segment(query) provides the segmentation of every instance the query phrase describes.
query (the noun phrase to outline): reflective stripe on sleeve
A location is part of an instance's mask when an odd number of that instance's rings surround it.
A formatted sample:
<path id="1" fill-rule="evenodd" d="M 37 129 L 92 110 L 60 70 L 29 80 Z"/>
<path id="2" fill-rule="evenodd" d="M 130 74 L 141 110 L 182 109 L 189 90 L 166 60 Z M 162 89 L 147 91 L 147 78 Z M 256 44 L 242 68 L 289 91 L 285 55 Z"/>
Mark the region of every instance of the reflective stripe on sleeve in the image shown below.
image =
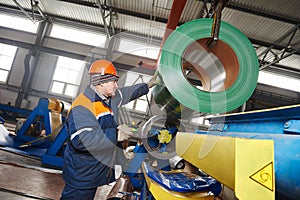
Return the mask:
<path id="1" fill-rule="evenodd" d="M 91 128 L 84 128 L 82 129 L 81 129 L 73 133 L 70 138 L 71 140 L 84 131 L 90 131 L 93 129 Z"/>

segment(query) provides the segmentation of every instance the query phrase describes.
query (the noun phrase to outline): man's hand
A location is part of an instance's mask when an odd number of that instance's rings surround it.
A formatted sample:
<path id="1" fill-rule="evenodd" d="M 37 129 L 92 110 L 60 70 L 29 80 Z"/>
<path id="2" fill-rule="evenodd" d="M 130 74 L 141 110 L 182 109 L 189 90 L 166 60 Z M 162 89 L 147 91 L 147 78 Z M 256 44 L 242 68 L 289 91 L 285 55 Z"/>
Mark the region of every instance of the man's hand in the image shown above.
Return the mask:
<path id="1" fill-rule="evenodd" d="M 159 72 L 158 74 L 158 71 L 156 71 L 153 76 L 149 81 L 147 84 L 148 86 L 148 88 L 150 88 L 158 84 L 159 84 L 160 80 L 158 76 Z"/>
<path id="2" fill-rule="evenodd" d="M 138 129 L 136 128 L 131 127 L 126 124 L 121 124 L 123 125 L 120 125 L 116 128 L 119 130 L 118 133 L 118 141 L 120 142 L 126 140 L 128 140 L 132 138 L 138 138 Z"/>

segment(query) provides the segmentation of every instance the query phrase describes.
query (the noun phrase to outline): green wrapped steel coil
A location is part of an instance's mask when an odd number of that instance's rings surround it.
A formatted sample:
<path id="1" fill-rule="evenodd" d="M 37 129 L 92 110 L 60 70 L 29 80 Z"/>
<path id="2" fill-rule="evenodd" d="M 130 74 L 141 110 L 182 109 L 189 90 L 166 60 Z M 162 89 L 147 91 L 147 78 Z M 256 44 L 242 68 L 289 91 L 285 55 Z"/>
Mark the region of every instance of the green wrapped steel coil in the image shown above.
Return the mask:
<path id="1" fill-rule="evenodd" d="M 206 113 L 223 113 L 234 110 L 246 102 L 250 97 L 256 87 L 258 75 L 258 59 L 253 46 L 246 36 L 236 28 L 225 22 L 221 21 L 218 44 L 220 44 L 212 54 L 216 54 L 216 57 L 220 59 L 226 72 L 226 77 L 229 81 L 225 80 L 223 90 L 214 91 L 214 92 L 198 89 L 187 80 L 183 71 L 183 65 L 184 55 L 192 43 L 199 42 L 206 50 L 211 51 L 203 46 L 203 41 L 207 41 L 211 37 L 212 19 L 197 19 L 183 24 L 171 33 L 163 46 L 158 70 L 162 78 L 164 83 L 171 95 L 183 105 L 193 110 Z M 228 53 L 228 59 L 224 54 Z M 231 61 L 235 59 L 237 61 Z"/>

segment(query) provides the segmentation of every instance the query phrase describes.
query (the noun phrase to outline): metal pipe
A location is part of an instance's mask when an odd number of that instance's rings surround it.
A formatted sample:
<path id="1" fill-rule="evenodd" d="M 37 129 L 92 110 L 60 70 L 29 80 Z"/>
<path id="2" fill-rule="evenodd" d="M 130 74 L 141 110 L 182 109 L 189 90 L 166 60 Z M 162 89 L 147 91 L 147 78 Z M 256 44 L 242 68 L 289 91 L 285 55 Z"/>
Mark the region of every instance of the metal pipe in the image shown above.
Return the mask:
<path id="1" fill-rule="evenodd" d="M 295 30 L 289 40 L 287 44 L 285 49 L 284 50 L 281 55 L 281 57 L 284 55 L 287 49 L 290 45 L 297 31 L 298 30 Z"/>
<path id="2" fill-rule="evenodd" d="M 300 48 L 296 49 L 288 54 L 286 54 L 280 58 L 277 59 L 272 62 L 265 65 L 259 68 L 259 70 L 262 70 L 276 63 L 281 60 L 294 54 L 300 51 Z"/>
<path id="3" fill-rule="evenodd" d="M 35 23 L 34 19 L 25 11 L 17 1 L 18 0 L 13 0 L 20 10 L 34 23 Z"/>
<path id="4" fill-rule="evenodd" d="M 257 56 L 259 57 L 270 50 L 270 49 L 274 47 L 274 44 L 275 44 L 282 41 L 284 39 L 289 35 L 294 32 L 294 31 L 300 27 L 300 24 L 299 24 L 295 26 L 291 29 L 285 34 L 278 39 L 273 43 L 273 45 L 272 45 L 259 54 Z"/>
<path id="5" fill-rule="evenodd" d="M 105 16 L 104 16 L 102 7 L 101 0 L 98 0 L 99 8 L 101 14 L 101 18 L 103 22 L 104 27 L 108 38 L 110 38 L 110 35 L 107 23 L 106 24 Z"/>

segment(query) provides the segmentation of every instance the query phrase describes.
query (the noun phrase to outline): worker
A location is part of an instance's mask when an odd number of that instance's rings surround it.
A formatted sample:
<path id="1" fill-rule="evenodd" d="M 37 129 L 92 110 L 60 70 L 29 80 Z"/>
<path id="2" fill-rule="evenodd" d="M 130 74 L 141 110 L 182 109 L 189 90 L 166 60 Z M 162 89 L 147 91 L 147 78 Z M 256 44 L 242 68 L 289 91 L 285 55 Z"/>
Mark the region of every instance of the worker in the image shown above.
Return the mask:
<path id="1" fill-rule="evenodd" d="M 118 124 L 117 119 L 118 111 L 118 107 L 127 103 L 139 97 L 148 93 L 149 89 L 157 83 L 155 75 L 148 83 L 141 83 L 131 86 L 125 87 L 118 89 L 118 77 L 115 66 L 110 62 L 106 60 L 97 60 L 91 64 L 89 71 L 91 78 L 91 83 L 73 102 L 69 111 L 67 122 L 67 128 L 70 138 L 66 146 L 64 153 L 64 158 L 63 177 L 65 184 L 62 194 L 61 199 L 78 199 L 83 200 L 94 199 L 96 192 L 98 186 L 108 184 L 115 181 L 115 175 L 114 166 L 116 162 L 117 143 L 127 138 L 126 134 L 118 137 Z"/>

